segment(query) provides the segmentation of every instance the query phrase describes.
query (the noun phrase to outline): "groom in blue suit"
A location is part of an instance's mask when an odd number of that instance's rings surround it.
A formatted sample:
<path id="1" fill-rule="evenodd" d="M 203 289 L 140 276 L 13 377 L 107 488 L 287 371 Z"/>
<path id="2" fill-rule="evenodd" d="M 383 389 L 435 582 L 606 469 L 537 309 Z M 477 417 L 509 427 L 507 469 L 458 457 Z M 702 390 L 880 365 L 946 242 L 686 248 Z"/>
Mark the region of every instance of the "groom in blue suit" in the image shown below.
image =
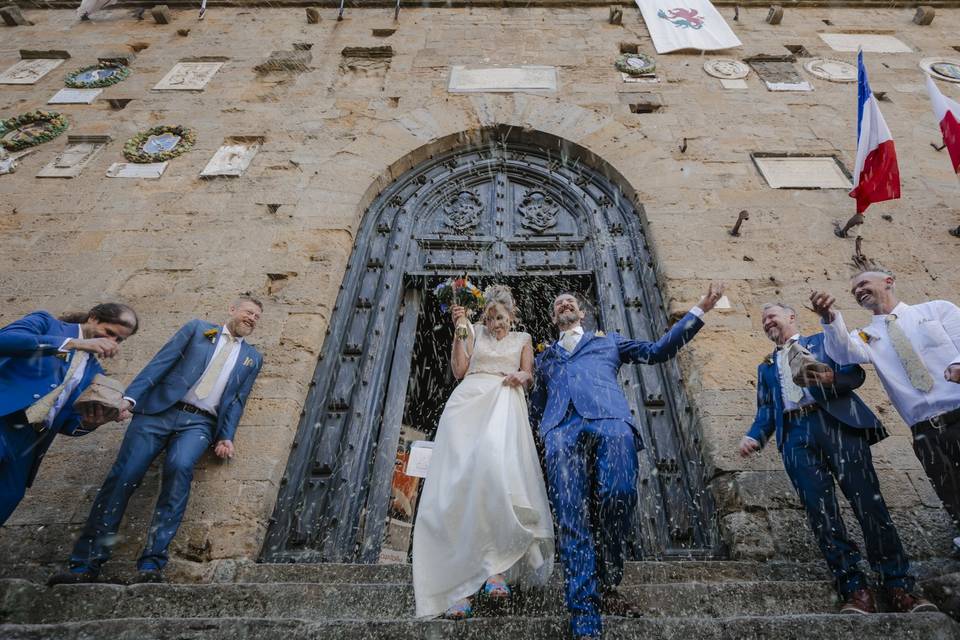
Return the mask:
<path id="1" fill-rule="evenodd" d="M 261 354 L 243 339 L 255 330 L 262 310 L 262 303 L 244 295 L 230 304 L 228 321 L 222 326 L 195 319 L 184 325 L 161 349 L 126 389 L 126 398 L 134 414 L 114 464 L 96 497 L 88 519 L 70 557 L 70 570 L 53 575 L 48 584 L 94 582 L 98 580 L 102 564 L 108 560 L 118 536 L 119 525 L 130 498 L 142 480 L 153 460 L 165 449 L 160 493 L 144 549 L 138 561 L 138 582 L 160 582 L 168 557 L 167 549 L 179 527 L 187 506 L 194 466 L 204 452 L 213 445 L 215 455 L 225 460 L 234 456 L 234 436 L 248 396 L 262 365 Z"/>
<path id="2" fill-rule="evenodd" d="M 805 509 L 814 535 L 835 580 L 835 585 L 842 599 L 841 613 L 866 614 L 877 612 L 874 596 L 858 566 L 860 556 L 856 545 L 848 536 L 836 497 L 834 479 L 846 496 L 862 528 L 868 558 L 890 600 L 909 602 L 910 607 L 899 612 L 936 611 L 936 606 L 910 593 L 915 583 L 909 571 L 909 562 L 882 496 L 869 447 L 888 436 L 879 420 L 853 391 L 864 383 L 865 373 L 858 365 L 840 366 L 825 354 L 823 334 L 800 336 L 795 309 L 782 303 L 764 304 L 761 318 L 764 332 L 778 347 L 758 368 L 757 411 L 754 422 L 740 444 L 740 454 L 745 457 L 756 452 L 774 435 L 787 473 Z M 803 369 L 802 386 L 796 383 L 788 361 L 788 352 L 793 341 L 806 348 L 818 362 L 827 365 L 819 370 Z"/>
<path id="3" fill-rule="evenodd" d="M 619 335 L 584 331 L 581 324 L 584 315 L 576 295 L 565 293 L 554 299 L 552 320 L 561 332 L 560 338 L 537 357 L 535 387 L 531 395 L 531 422 L 539 422 L 539 433 L 544 445 L 548 490 L 557 522 L 560 549 L 565 575 L 566 605 L 571 614 L 572 634 L 577 638 L 597 638 L 602 634 L 600 613 L 634 617 L 641 615 L 615 590 L 622 577 L 626 540 L 637 499 L 638 451 L 643 445 L 617 377 L 622 363 L 653 364 L 668 361 L 701 329 L 703 314 L 713 308 L 722 294 L 723 286 L 712 284 L 705 298 L 656 342 L 633 341 Z M 591 530 L 591 510 L 601 527 Z"/>
<path id="4" fill-rule="evenodd" d="M 55 317 L 45 311 L 33 312 L 0 329 L 0 525 L 4 524 L 24 496 L 27 488 L 32 484 L 44 455 L 58 433 L 74 436 L 85 435 L 102 424 L 120 417 L 116 411 L 109 412 L 96 405 L 85 404 L 82 414 L 73 408 L 76 401 L 97 374 L 104 373 L 96 357 L 112 357 L 118 352 L 120 343 L 137 331 L 137 314 L 128 306 L 116 302 L 95 305 L 89 312 Z"/>

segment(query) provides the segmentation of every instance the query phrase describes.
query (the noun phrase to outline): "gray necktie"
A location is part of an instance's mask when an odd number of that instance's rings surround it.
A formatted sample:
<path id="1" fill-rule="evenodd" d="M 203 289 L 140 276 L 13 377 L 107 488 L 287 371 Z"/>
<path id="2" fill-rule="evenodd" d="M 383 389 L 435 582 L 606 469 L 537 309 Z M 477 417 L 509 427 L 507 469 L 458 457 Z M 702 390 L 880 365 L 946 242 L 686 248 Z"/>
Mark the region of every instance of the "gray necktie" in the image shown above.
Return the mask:
<path id="1" fill-rule="evenodd" d="M 576 336 L 575 332 L 571 330 L 564 333 L 561 340 L 561 346 L 568 352 L 572 352 L 576 346 Z"/>
<path id="2" fill-rule="evenodd" d="M 897 319 L 897 315 L 891 314 L 885 318 L 887 332 L 897 356 L 906 372 L 911 385 L 916 389 L 924 393 L 928 392 L 933 388 L 934 382 L 933 378 L 923 363 Z"/>
<path id="3" fill-rule="evenodd" d="M 27 422 L 31 424 L 42 424 L 57 401 L 63 393 L 71 393 L 79 381 L 72 381 L 73 375 L 80 366 L 87 361 L 90 353 L 75 350 L 64 378 L 60 384 L 25 410 Z"/>
<path id="4" fill-rule="evenodd" d="M 789 341 L 780 348 L 777 358 L 783 389 L 786 395 L 787 399 L 794 403 L 799 403 L 803 396 L 803 391 L 794 381 L 792 377 L 790 365 L 788 359 L 788 350 L 793 341 Z"/>

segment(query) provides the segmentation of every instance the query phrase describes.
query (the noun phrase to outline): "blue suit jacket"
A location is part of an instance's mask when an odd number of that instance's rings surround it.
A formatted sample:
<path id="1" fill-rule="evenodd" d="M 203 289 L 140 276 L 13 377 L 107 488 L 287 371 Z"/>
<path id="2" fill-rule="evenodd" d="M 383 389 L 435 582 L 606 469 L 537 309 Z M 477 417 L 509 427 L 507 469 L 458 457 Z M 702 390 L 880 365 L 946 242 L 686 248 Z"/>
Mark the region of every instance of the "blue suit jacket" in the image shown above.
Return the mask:
<path id="1" fill-rule="evenodd" d="M 69 360 L 78 352 L 60 353 L 58 348 L 68 338 L 77 338 L 79 330 L 77 324 L 61 322 L 46 311 L 36 311 L 0 329 L 0 416 L 5 416 L 25 409 L 62 382 L 69 367 Z M 56 417 L 48 432 L 41 436 L 35 448 L 34 464 L 29 476 L 28 485 L 32 482 L 44 454 L 58 432 L 68 435 L 82 435 L 90 432 L 82 427 L 80 415 L 73 409 L 74 402 L 89 385 L 95 375 L 104 371 L 95 357 L 89 357 L 83 377 Z M 0 429 L 0 461 L 14 452 L 9 451 Z"/>
<path id="2" fill-rule="evenodd" d="M 843 424 L 862 431 L 872 443 L 878 442 L 888 435 L 877 417 L 854 392 L 865 381 L 865 373 L 859 365 L 840 366 L 825 353 L 823 333 L 819 333 L 812 336 L 799 338 L 800 344 L 808 349 L 817 360 L 830 366 L 835 371 L 835 383 L 831 386 L 806 387 L 821 409 Z M 755 439 L 763 445 L 775 432 L 778 449 L 782 448 L 783 426 L 783 395 L 775 353 L 758 366 L 757 409 L 755 420 L 746 435 Z"/>
<path id="3" fill-rule="evenodd" d="M 689 312 L 656 342 L 630 340 L 616 333 L 600 336 L 586 331 L 574 350 L 568 353 L 557 341 L 536 358 L 536 381 L 530 400 L 531 422 L 538 423 L 541 438 L 561 423 L 571 402 L 579 415 L 587 419 L 621 419 L 635 427 L 626 398 L 618 381 L 618 372 L 623 363 L 643 364 L 662 363 L 675 356 L 679 349 L 695 335 L 703 325 L 702 320 Z"/>
<path id="4" fill-rule="evenodd" d="M 154 415 L 165 411 L 183 398 L 189 390 L 200 378 L 213 355 L 221 326 L 195 319 L 179 329 L 135 378 L 124 394 L 135 401 L 134 413 Z M 262 358 L 259 352 L 244 340 L 241 344 L 241 350 L 221 397 L 217 413 L 217 427 L 213 441 L 233 439 L 248 396 L 262 365 Z M 218 333 L 211 339 L 203 334 L 212 330 Z"/>

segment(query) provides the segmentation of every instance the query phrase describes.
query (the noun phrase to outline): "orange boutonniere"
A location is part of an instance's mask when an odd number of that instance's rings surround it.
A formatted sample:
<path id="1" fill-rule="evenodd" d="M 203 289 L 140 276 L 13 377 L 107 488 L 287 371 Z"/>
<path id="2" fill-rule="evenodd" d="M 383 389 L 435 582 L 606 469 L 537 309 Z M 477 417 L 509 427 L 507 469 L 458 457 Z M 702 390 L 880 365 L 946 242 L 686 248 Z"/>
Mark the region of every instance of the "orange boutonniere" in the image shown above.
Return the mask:
<path id="1" fill-rule="evenodd" d="M 215 329 L 209 329 L 202 334 L 212 343 L 216 341 L 217 334 L 219 333 L 219 329 L 213 328 Z"/>
<path id="2" fill-rule="evenodd" d="M 544 342 L 540 342 L 535 346 L 535 350 L 537 353 L 541 353 L 546 350 L 546 345 Z"/>
<path id="3" fill-rule="evenodd" d="M 595 337 L 605 337 L 605 332 L 601 330 L 597 330 L 595 333 Z"/>
<path id="4" fill-rule="evenodd" d="M 858 330 L 858 334 L 861 339 L 865 344 L 869 344 L 873 339 L 874 337 L 862 330 Z"/>

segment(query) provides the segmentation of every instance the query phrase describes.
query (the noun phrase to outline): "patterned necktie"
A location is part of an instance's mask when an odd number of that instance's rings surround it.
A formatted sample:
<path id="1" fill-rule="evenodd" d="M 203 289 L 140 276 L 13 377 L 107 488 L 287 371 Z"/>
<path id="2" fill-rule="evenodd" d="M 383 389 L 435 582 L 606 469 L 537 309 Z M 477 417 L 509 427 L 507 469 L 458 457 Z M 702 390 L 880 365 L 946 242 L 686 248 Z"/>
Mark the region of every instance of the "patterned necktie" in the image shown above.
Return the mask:
<path id="1" fill-rule="evenodd" d="M 923 363 L 897 319 L 897 315 L 891 314 L 885 318 L 887 332 L 897 356 L 907 374 L 909 381 L 914 388 L 925 393 L 933 389 L 934 381 L 931 375 Z"/>
<path id="2" fill-rule="evenodd" d="M 61 383 L 25 410 L 27 422 L 31 424 L 41 424 L 54 406 L 59 397 L 64 393 L 71 393 L 78 383 L 72 380 L 74 374 L 81 365 L 87 361 L 90 353 L 82 351 L 74 351 L 67 371 Z"/>
<path id="3" fill-rule="evenodd" d="M 198 398 L 203 399 L 207 397 L 211 392 L 217 380 L 220 376 L 231 353 L 235 338 L 227 333 L 222 333 L 223 341 L 221 348 L 217 352 L 199 381 L 195 393 Z"/>
<path id="4" fill-rule="evenodd" d="M 576 335 L 574 331 L 571 330 L 564 333 L 561 340 L 561 345 L 568 353 L 572 353 L 576 345 Z"/>
<path id="5" fill-rule="evenodd" d="M 792 377 L 790 365 L 788 359 L 788 350 L 793 341 L 789 341 L 780 348 L 777 359 L 780 373 L 782 386 L 788 400 L 794 403 L 799 403 L 803 396 L 803 391 L 794 381 Z"/>

